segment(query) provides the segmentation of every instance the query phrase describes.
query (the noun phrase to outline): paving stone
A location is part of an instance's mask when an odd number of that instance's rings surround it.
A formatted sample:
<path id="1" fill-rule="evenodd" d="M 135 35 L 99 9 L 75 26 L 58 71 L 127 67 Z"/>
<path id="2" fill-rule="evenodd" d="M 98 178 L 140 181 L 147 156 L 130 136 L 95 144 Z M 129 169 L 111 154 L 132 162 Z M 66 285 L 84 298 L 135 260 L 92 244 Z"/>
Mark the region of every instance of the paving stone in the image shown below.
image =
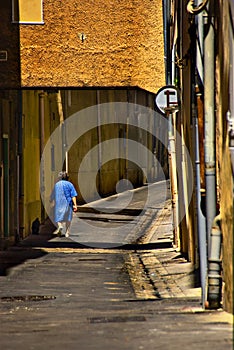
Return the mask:
<path id="1" fill-rule="evenodd" d="M 125 246 L 110 248 L 92 248 L 65 238 L 56 238 L 43 227 L 43 233 L 35 237 L 31 236 L 0 256 L 0 263 L 5 263 L 5 272 L 0 278 L 1 348 L 9 350 L 41 349 L 96 350 L 145 350 L 166 349 L 175 350 L 183 348 L 193 350 L 232 350 L 232 316 L 220 310 L 213 311 L 201 309 L 199 288 L 190 288 L 191 267 L 171 245 L 162 249 L 156 248 L 158 241 L 165 239 L 170 241 L 172 232 L 170 222 L 170 204 L 164 201 L 160 209 L 151 209 L 155 215 L 147 214 L 132 233 L 133 241 Z M 140 233 L 140 243 L 136 242 Z"/>

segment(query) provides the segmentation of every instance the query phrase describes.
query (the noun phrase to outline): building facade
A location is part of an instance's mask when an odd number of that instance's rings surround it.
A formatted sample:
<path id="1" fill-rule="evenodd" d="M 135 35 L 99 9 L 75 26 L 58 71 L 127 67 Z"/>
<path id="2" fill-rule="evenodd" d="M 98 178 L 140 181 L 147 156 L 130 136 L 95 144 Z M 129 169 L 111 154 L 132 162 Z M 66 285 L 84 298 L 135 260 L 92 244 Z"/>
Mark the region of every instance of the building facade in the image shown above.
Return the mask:
<path id="1" fill-rule="evenodd" d="M 147 174 L 142 173 L 138 167 L 126 159 L 126 141 L 119 144 L 119 158 L 101 166 L 97 179 L 97 188 L 101 195 L 105 196 L 114 192 L 116 183 L 126 176 L 136 186 L 161 178 L 167 173 L 167 149 L 154 137 L 156 124 L 151 124 L 152 136 L 121 124 L 101 128 L 97 126 L 75 143 L 71 150 L 67 150 L 64 129 L 67 119 L 75 113 L 99 104 L 108 103 L 138 104 L 146 107 L 154 112 L 154 94 L 160 86 L 164 84 L 162 8 L 162 4 L 157 1 L 119 1 L 115 3 L 103 0 L 101 2 L 72 0 L 61 1 L 43 0 L 7 0 L 0 4 L 1 22 L 1 31 L 4 35 L 0 45 L 0 94 L 1 117 L 0 129 L 1 135 L 0 157 L 1 167 L 1 241 L 3 246 L 26 237 L 31 231 L 31 224 L 37 217 L 42 221 L 46 215 L 41 198 L 50 194 L 40 187 L 41 159 L 44 149 L 55 130 L 59 130 L 59 153 L 51 149 L 48 169 L 51 173 L 50 182 L 53 183 L 61 166 L 68 171 L 79 192 L 77 171 L 83 156 L 100 142 L 109 138 L 127 139 L 128 135 L 152 151 L 156 151 L 161 164 L 155 165 L 153 159 L 146 158 Z M 81 176 L 81 181 L 87 183 L 85 190 L 85 198 L 92 201 L 95 197 L 95 186 L 90 185 L 89 176 L 94 170 L 91 165 Z M 98 153 L 94 159 L 99 159 Z"/>
<path id="2" fill-rule="evenodd" d="M 177 143 L 176 149 L 177 165 L 176 182 L 186 184 L 178 189 L 178 213 L 182 210 L 186 213 L 176 229 L 182 252 L 187 255 L 189 260 L 193 261 L 195 266 L 199 266 L 204 306 L 216 308 L 222 303 L 226 311 L 233 312 L 233 178 L 232 147 L 233 119 L 233 20 L 234 11 L 233 1 L 184 1 L 178 0 L 168 1 L 164 0 L 165 38 L 170 44 L 167 48 L 167 82 L 177 86 L 181 94 L 181 110 L 175 116 L 174 128 L 180 135 L 189 152 L 193 165 L 194 190 L 190 203 L 188 203 L 187 189 L 191 181 L 184 171 L 184 159 L 180 157 L 183 153 L 183 143 Z M 184 181 L 179 181 L 181 176 Z"/>

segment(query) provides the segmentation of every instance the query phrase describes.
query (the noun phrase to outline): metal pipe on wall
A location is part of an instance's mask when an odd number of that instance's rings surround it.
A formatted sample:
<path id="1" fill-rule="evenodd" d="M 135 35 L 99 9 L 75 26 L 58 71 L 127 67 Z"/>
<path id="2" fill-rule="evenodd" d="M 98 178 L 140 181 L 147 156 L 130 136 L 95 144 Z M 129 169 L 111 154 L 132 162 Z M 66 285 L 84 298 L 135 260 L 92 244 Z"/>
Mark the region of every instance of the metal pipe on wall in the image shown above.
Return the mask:
<path id="1" fill-rule="evenodd" d="M 174 244 L 178 247 L 176 248 L 180 248 L 180 240 L 178 232 L 179 218 L 178 192 L 177 177 L 176 151 L 175 126 L 175 117 L 176 119 L 175 113 L 168 113 L 167 117 L 168 119 L 168 147 L 169 169 L 170 173 L 171 193 L 171 197 L 173 217 L 173 226 Z"/>
<path id="2" fill-rule="evenodd" d="M 39 111 L 40 131 L 40 160 L 41 158 L 43 153 L 45 141 L 45 103 L 44 99 L 45 95 L 43 91 L 39 93 Z M 41 188 L 41 195 L 42 199 L 41 208 L 41 220 L 43 221 L 45 218 L 45 210 L 43 205 L 45 198 L 44 199 L 45 193 L 45 188 Z M 40 168 L 42 173 L 40 174 L 40 178 L 43 179 L 44 179 L 44 168 L 43 163 L 42 166 Z M 41 182 L 44 183 L 44 182 L 45 181 Z"/>
<path id="3" fill-rule="evenodd" d="M 97 127 L 98 145 L 98 165 L 99 183 L 99 193 L 102 194 L 102 175 L 101 171 L 102 163 L 102 149 L 101 145 L 102 141 L 101 124 L 101 118 L 100 107 L 101 101 L 100 90 L 97 90 L 96 94 L 97 104 Z"/>
<path id="4" fill-rule="evenodd" d="M 204 14 L 204 128 L 205 138 L 204 142 L 205 162 L 206 199 L 206 215 L 208 247 L 208 253 L 210 249 L 210 238 L 212 223 L 216 215 L 216 168 L 215 145 L 215 67 L 214 42 L 215 38 L 214 27 L 214 3 L 213 0 L 209 2 L 209 8 Z"/>
<path id="5" fill-rule="evenodd" d="M 170 47 L 170 0 L 162 0 L 163 12 L 163 20 L 164 40 L 164 60 L 165 64 L 166 72 L 165 71 L 166 84 L 171 84 L 171 66 Z"/>
<path id="6" fill-rule="evenodd" d="M 194 122 L 195 140 L 195 161 L 196 183 L 197 216 L 198 241 L 199 253 L 199 264 L 201 287 L 201 291 L 202 307 L 205 308 L 206 300 L 207 296 L 206 292 L 207 288 L 207 248 L 206 225 L 206 221 L 205 217 L 202 212 L 201 207 L 201 203 L 202 199 L 201 194 L 201 169 L 200 150 L 199 146 L 201 141 L 199 136 L 199 117 L 203 118 L 203 113 L 199 107 L 200 99 L 201 94 L 197 85 L 198 81 L 202 84 L 204 80 L 203 63 L 202 63 L 204 54 L 203 39 L 204 35 L 203 16 L 200 10 L 195 19 L 196 28 L 197 34 L 197 38 L 195 50 L 196 54 L 196 62 L 195 60 L 196 67 L 194 71 L 196 75 L 197 83 L 194 76 L 194 85 L 193 118 Z M 204 9 L 205 4 L 200 0 L 197 1 L 198 8 Z M 202 113 L 202 116 L 199 116 L 199 113 Z M 194 108 L 196 104 L 197 108 Z"/>
<path id="7" fill-rule="evenodd" d="M 204 15 L 204 99 L 204 107 L 205 119 L 204 128 L 205 138 L 204 142 L 205 158 L 205 170 L 206 192 L 206 217 L 207 229 L 208 251 L 208 260 L 209 264 L 208 271 L 208 294 L 207 299 L 209 304 L 208 307 L 216 309 L 220 307 L 222 283 L 221 270 L 221 245 L 222 237 L 220 225 L 220 215 L 216 216 L 216 167 L 215 144 L 215 137 L 216 133 L 215 128 L 215 38 L 214 17 L 215 13 L 214 0 L 210 0 L 209 3 L 208 10 Z"/>
<path id="8" fill-rule="evenodd" d="M 221 249 L 222 235 L 220 225 L 221 216 L 219 215 L 214 218 L 212 225 L 210 244 L 209 264 L 208 273 L 208 298 L 207 298 L 209 305 L 207 306 L 211 309 L 217 309 L 220 307 L 221 299 L 222 287 L 221 264 L 221 258 L 220 260 L 221 253 Z"/>
<path id="9" fill-rule="evenodd" d="M 202 304 L 204 309 L 206 305 L 207 273 L 207 239 L 208 241 L 208 249 L 210 246 L 210 240 L 212 224 L 214 218 L 216 214 L 216 180 L 215 157 L 215 124 L 214 103 L 215 99 L 214 90 L 214 39 L 214 4 L 209 4 L 208 11 L 206 8 L 208 1 L 203 1 L 199 0 L 195 1 L 190 0 L 187 5 L 188 12 L 193 15 L 197 15 L 195 20 L 196 22 L 197 42 L 196 47 L 196 67 L 197 81 L 204 85 L 204 112 L 205 116 L 204 125 L 204 131 L 205 135 L 204 139 L 205 159 L 206 196 L 206 220 L 201 211 L 201 185 L 200 162 L 199 137 L 198 110 L 195 110 L 195 101 L 193 101 L 193 115 L 195 131 L 195 155 L 196 177 L 197 216 L 199 253 L 201 286 L 202 290 Z M 197 102 L 199 100 L 199 89 L 196 89 Z M 201 11 L 206 11 L 202 15 Z M 204 57 L 204 66 L 203 64 Z"/>
<path id="10" fill-rule="evenodd" d="M 61 90 L 59 90 L 56 95 L 56 101 L 58 110 L 60 125 L 61 132 L 62 146 L 61 144 L 62 150 L 62 158 L 63 162 L 65 159 L 65 171 L 68 172 L 68 153 L 66 150 L 67 147 L 66 142 L 66 131 L 64 121 L 64 116 L 62 100 L 61 94 Z"/>
<path id="11" fill-rule="evenodd" d="M 22 90 L 19 90 L 18 93 L 18 140 L 17 161 L 17 238 L 15 238 L 19 241 L 22 239 L 21 228 L 22 212 L 21 214 L 22 204 L 21 202 L 23 195 L 22 180 L 23 176 L 22 157 L 23 147 L 22 118 Z"/>
<path id="12" fill-rule="evenodd" d="M 202 305 L 205 309 L 206 295 L 206 291 L 207 269 L 207 251 L 206 228 L 206 222 L 205 218 L 202 213 L 201 208 L 201 189 L 200 166 L 200 162 L 199 141 L 198 118 L 197 111 L 194 111 L 194 117 L 195 139 L 195 159 L 196 181 L 196 186 L 197 208 L 197 215 L 198 237 L 199 255 L 200 275 L 202 295 Z"/>
<path id="13" fill-rule="evenodd" d="M 40 156 L 42 156 L 44 148 L 45 140 L 45 114 L 44 97 L 45 96 L 44 92 L 40 92 L 39 95 L 39 109 L 40 127 Z"/>
<path id="14" fill-rule="evenodd" d="M 170 183 L 173 217 L 173 227 L 174 243 L 180 248 L 180 241 L 178 232 L 179 218 L 178 194 L 177 177 L 176 154 L 176 145 L 175 134 L 176 130 L 175 123 L 175 114 L 169 112 L 167 113 L 168 123 L 168 155 Z M 166 84 L 171 86 L 172 80 L 172 62 L 170 48 L 170 13 L 171 9 L 169 0 L 163 0 L 163 13 L 164 35 L 164 56 L 166 71 Z"/>

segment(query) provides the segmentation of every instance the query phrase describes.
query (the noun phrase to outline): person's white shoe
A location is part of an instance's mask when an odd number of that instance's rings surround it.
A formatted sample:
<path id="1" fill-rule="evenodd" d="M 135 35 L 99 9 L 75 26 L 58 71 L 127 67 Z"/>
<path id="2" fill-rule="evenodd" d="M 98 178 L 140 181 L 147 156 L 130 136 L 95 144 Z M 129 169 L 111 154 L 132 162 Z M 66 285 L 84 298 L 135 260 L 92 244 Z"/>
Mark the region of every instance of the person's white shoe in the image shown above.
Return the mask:
<path id="1" fill-rule="evenodd" d="M 62 236 L 63 228 L 64 227 L 60 226 L 52 233 L 55 235 Z"/>

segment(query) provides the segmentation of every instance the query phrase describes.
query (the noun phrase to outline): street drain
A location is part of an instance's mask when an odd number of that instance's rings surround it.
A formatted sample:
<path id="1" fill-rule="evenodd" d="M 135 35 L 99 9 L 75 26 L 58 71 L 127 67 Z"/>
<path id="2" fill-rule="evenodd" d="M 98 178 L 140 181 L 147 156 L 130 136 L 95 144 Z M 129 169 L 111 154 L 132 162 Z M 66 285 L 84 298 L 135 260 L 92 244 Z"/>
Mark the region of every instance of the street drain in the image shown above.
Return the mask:
<path id="1" fill-rule="evenodd" d="M 91 318 L 89 319 L 90 323 L 116 323 L 133 322 L 142 322 L 146 321 L 146 318 L 143 316 L 116 316 L 114 317 L 97 317 Z"/>
<path id="2" fill-rule="evenodd" d="M 39 301 L 52 300 L 57 298 L 55 296 L 47 295 L 31 295 L 29 296 L 13 296 L 1 297 L 0 300 L 3 301 L 9 302 L 18 301 L 22 302 L 29 301 Z"/>

